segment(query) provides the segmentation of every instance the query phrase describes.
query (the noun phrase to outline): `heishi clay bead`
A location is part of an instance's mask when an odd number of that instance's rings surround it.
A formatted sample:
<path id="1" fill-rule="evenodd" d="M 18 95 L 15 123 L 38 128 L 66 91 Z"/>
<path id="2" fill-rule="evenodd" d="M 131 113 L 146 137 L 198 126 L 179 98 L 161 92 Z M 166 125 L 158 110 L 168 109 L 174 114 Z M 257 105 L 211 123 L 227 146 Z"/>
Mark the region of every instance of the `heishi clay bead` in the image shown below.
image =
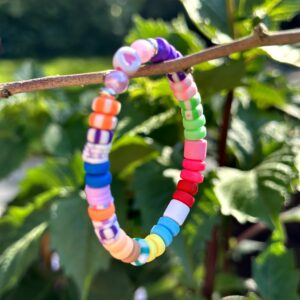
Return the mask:
<path id="1" fill-rule="evenodd" d="M 88 208 L 88 213 L 91 220 L 96 221 L 103 221 L 109 219 L 115 212 L 115 208 L 114 204 L 111 204 L 107 209 L 99 210 L 96 209 L 91 207 Z"/>
<path id="2" fill-rule="evenodd" d="M 110 251 L 110 254 L 117 259 L 122 260 L 126 258 L 130 255 L 132 251 L 134 246 L 134 242 L 133 239 L 128 236 L 126 236 L 126 241 L 122 249 L 121 249 L 117 251 Z"/>
<path id="3" fill-rule="evenodd" d="M 83 161 L 93 164 L 103 163 L 109 160 L 108 155 L 109 154 L 97 154 L 97 156 L 91 153 L 83 151 L 82 156 Z"/>
<path id="4" fill-rule="evenodd" d="M 185 101 L 179 101 L 179 106 L 180 104 L 181 109 L 186 110 L 191 110 L 197 107 L 201 102 L 201 97 L 199 93 L 196 93 L 194 96 L 189 99 Z"/>
<path id="5" fill-rule="evenodd" d="M 194 160 L 200 160 L 204 161 L 206 157 L 207 149 L 207 141 L 203 139 L 195 141 L 191 140 L 185 140 L 184 143 L 184 158 Z"/>
<path id="6" fill-rule="evenodd" d="M 127 90 L 129 82 L 129 79 L 126 73 L 123 72 L 118 70 L 114 70 L 104 76 L 106 77 L 104 79 L 104 84 L 107 88 L 112 89 L 115 93 L 119 94 L 124 92 Z"/>
<path id="7" fill-rule="evenodd" d="M 204 177 L 201 173 L 184 169 L 180 172 L 180 177 L 185 180 L 191 181 L 200 184 L 198 183 L 202 183 L 204 179 Z"/>
<path id="8" fill-rule="evenodd" d="M 140 248 L 140 252 L 138 257 L 134 262 L 130 263 L 135 266 L 140 266 L 146 263 L 148 259 L 150 252 L 150 251 L 149 247 L 147 243 L 144 239 L 138 238 L 134 238 L 139 244 Z"/>
<path id="9" fill-rule="evenodd" d="M 103 244 L 103 246 L 106 250 L 110 252 L 113 251 L 120 251 L 118 250 L 122 249 L 126 242 L 126 238 L 127 236 L 123 229 L 120 228 L 119 233 L 119 234 L 113 242 L 108 244 Z"/>
<path id="10" fill-rule="evenodd" d="M 102 221 L 92 221 L 92 223 L 95 229 L 105 228 L 109 228 L 110 226 L 114 224 L 119 226 L 118 221 L 116 214 L 113 214 L 109 219 Z"/>
<path id="11" fill-rule="evenodd" d="M 109 226 L 97 228 L 95 230 L 100 242 L 103 244 L 106 243 L 110 243 L 114 241 L 119 233 L 120 228 L 118 223 L 117 221 L 112 224 L 109 225 Z"/>
<path id="12" fill-rule="evenodd" d="M 188 159 L 184 158 L 182 164 L 183 168 L 194 171 L 205 171 L 206 167 L 206 165 L 205 161 L 200 160 L 196 160 Z"/>
<path id="13" fill-rule="evenodd" d="M 142 63 L 145 63 L 149 61 L 155 55 L 156 51 L 156 50 L 153 44 L 149 40 L 139 39 L 137 40 L 131 44 L 131 48 L 135 49 L 139 56 Z"/>
<path id="14" fill-rule="evenodd" d="M 157 256 L 158 252 L 155 242 L 148 238 L 148 235 L 145 239 L 145 240 L 147 243 L 149 247 L 150 253 L 149 251 L 149 255 L 147 261 L 148 262 L 150 262 L 154 260 Z"/>
<path id="15" fill-rule="evenodd" d="M 164 212 L 163 216 L 168 217 L 172 219 L 178 223 L 181 226 L 184 222 L 188 215 L 190 211 L 190 209 L 188 206 L 181 202 L 177 200 L 174 200 L 172 199 Z"/>
<path id="16" fill-rule="evenodd" d="M 94 113 L 91 113 L 88 120 L 89 126 L 94 128 L 106 130 L 110 130 L 115 129 L 115 128 L 117 124 L 117 119 L 116 117 L 103 114 L 101 114 L 93 112 Z"/>
<path id="17" fill-rule="evenodd" d="M 153 241 L 156 246 L 157 253 L 156 257 L 160 256 L 161 255 L 165 252 L 166 246 L 164 240 L 159 235 L 151 233 L 151 234 L 146 237 L 146 241 L 151 240 Z"/>
<path id="18" fill-rule="evenodd" d="M 102 130 L 94 128 L 89 128 L 87 134 L 87 141 L 91 143 L 98 144 L 107 144 L 111 143 L 113 136 L 113 131 L 109 130 Z"/>
<path id="19" fill-rule="evenodd" d="M 182 110 L 182 116 L 183 116 L 185 120 L 193 120 L 198 119 L 202 114 L 203 116 L 203 108 L 201 104 L 200 103 L 197 107 L 191 110 Z"/>
<path id="20" fill-rule="evenodd" d="M 162 216 L 164 217 L 160 217 L 157 223 L 157 224 L 162 226 L 166 228 L 173 236 L 174 237 L 178 235 L 180 231 L 180 227 L 177 222 L 176 222 L 172 219 L 168 217 Z"/>
<path id="21" fill-rule="evenodd" d="M 190 86 L 185 90 L 181 92 L 174 92 L 174 96 L 180 101 L 184 101 L 188 100 L 194 96 L 198 91 L 196 84 L 193 82 L 191 86 Z"/>
<path id="22" fill-rule="evenodd" d="M 113 195 L 111 193 L 110 185 L 107 185 L 100 188 L 93 188 L 87 185 L 85 185 L 85 190 L 86 194 L 87 194 L 92 197 L 105 197 Z"/>
<path id="23" fill-rule="evenodd" d="M 135 73 L 139 68 L 141 64 L 141 60 L 136 50 L 130 47 L 126 46 L 120 48 L 119 49 L 115 54 L 113 58 L 113 66 L 115 69 L 120 70 L 126 73 L 126 74 L 131 75 Z"/>
<path id="24" fill-rule="evenodd" d="M 97 175 L 96 174 L 106 173 L 110 168 L 110 163 L 111 162 L 107 161 L 106 162 L 98 164 L 91 164 L 87 162 L 84 162 L 84 169 L 86 173 Z"/>
<path id="25" fill-rule="evenodd" d="M 99 163 L 103 163 L 108 160 L 108 155 L 110 151 L 111 147 L 111 145 L 97 145 L 102 147 L 97 148 L 95 144 L 87 143 L 84 148 L 82 156 L 84 161 L 88 163 L 94 164 Z M 93 160 L 94 159 L 95 160 L 99 159 L 99 161 L 93 161 L 89 160 L 89 158 Z"/>
<path id="26" fill-rule="evenodd" d="M 184 191 L 178 190 L 176 190 L 173 194 L 172 198 L 174 199 L 182 202 L 191 208 L 193 205 L 195 201 L 194 197 L 188 193 Z"/>
<path id="27" fill-rule="evenodd" d="M 167 247 L 171 244 L 173 240 L 173 236 L 171 232 L 163 226 L 161 225 L 154 225 L 151 230 L 151 234 L 155 234 L 161 237 L 166 247 Z"/>
<path id="28" fill-rule="evenodd" d="M 86 193 L 86 198 L 89 205 L 91 207 L 98 209 L 104 209 L 109 207 L 114 201 L 114 199 L 112 195 L 103 196 L 99 197 L 91 196 L 90 195 Z"/>
<path id="29" fill-rule="evenodd" d="M 102 94 L 98 97 L 97 97 L 93 100 L 92 107 L 93 111 L 97 113 L 101 113 L 111 115 L 118 115 L 121 109 L 121 103 L 111 98 L 115 98 L 111 96 L 106 94 Z"/>
<path id="30" fill-rule="evenodd" d="M 184 180 L 180 180 L 177 184 L 176 188 L 178 189 L 176 190 L 180 190 L 190 194 L 191 195 L 196 195 L 198 191 L 198 187 L 197 183 L 192 182 L 190 181 Z"/>
<path id="31" fill-rule="evenodd" d="M 85 179 L 85 184 L 93 188 L 101 188 L 110 184 L 111 184 L 112 180 L 112 176 L 110 172 L 106 172 L 106 173 L 99 175 L 86 174 Z"/>
<path id="32" fill-rule="evenodd" d="M 127 263 L 131 263 L 135 261 L 137 261 L 135 260 L 139 257 L 140 251 L 140 247 L 139 243 L 135 240 L 133 240 L 133 247 L 132 251 L 129 256 L 122 260 L 123 262 Z"/>
<path id="33" fill-rule="evenodd" d="M 192 120 L 185 120 L 184 118 L 182 119 L 183 125 L 183 126 L 185 129 L 186 130 L 196 130 L 202 127 L 206 124 L 206 120 L 204 115 L 201 115 L 198 119 Z"/>
<path id="34" fill-rule="evenodd" d="M 207 133 L 206 128 L 205 126 L 202 127 L 198 129 L 190 130 L 185 129 L 184 132 L 184 136 L 186 140 L 198 140 L 203 139 L 205 138 Z"/>

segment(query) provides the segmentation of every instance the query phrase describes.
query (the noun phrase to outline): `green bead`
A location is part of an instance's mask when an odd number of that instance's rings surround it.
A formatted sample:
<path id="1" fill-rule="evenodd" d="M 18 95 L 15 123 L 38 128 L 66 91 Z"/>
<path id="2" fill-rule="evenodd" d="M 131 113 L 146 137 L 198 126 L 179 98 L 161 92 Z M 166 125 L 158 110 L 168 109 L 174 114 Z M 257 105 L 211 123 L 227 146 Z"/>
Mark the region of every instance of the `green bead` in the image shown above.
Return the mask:
<path id="1" fill-rule="evenodd" d="M 201 115 L 198 119 L 192 120 L 187 120 L 183 118 L 183 125 L 186 130 L 193 130 L 198 129 L 205 125 L 206 124 L 206 120 L 204 115 Z"/>
<path id="2" fill-rule="evenodd" d="M 201 104 L 200 103 L 197 107 L 191 110 L 182 110 L 182 115 L 185 120 L 194 120 L 199 118 L 203 113 L 203 108 Z"/>
<path id="3" fill-rule="evenodd" d="M 179 104 L 182 110 L 191 110 L 197 107 L 201 102 L 201 98 L 199 93 L 198 93 L 190 99 L 185 101 L 179 101 Z"/>
<path id="4" fill-rule="evenodd" d="M 184 133 L 185 139 L 190 140 L 197 140 L 205 138 L 206 134 L 207 134 L 205 125 L 202 127 L 196 130 L 184 130 Z"/>

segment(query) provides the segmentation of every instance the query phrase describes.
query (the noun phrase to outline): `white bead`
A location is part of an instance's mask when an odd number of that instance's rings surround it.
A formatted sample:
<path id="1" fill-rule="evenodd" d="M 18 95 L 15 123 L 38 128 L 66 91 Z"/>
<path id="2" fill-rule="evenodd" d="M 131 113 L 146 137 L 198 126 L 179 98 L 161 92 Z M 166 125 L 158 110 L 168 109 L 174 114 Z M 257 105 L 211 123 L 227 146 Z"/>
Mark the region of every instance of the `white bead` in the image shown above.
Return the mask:
<path id="1" fill-rule="evenodd" d="M 180 225 L 182 225 L 187 217 L 190 211 L 190 209 L 188 206 L 181 202 L 174 199 L 172 199 L 166 209 L 163 215 L 163 216 L 168 217 L 172 219 L 178 223 Z"/>
<path id="2" fill-rule="evenodd" d="M 118 70 L 120 70 L 129 75 L 133 74 L 138 70 L 141 65 L 141 61 L 139 56 L 136 50 L 130 47 L 124 46 L 119 49 L 115 54 L 113 58 L 113 67 Z"/>

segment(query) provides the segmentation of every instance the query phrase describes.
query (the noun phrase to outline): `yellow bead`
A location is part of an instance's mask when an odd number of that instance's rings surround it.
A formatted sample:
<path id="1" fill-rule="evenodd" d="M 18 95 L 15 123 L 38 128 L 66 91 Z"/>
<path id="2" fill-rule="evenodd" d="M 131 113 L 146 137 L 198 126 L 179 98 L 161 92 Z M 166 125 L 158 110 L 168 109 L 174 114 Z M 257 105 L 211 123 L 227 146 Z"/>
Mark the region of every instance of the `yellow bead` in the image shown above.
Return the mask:
<path id="1" fill-rule="evenodd" d="M 157 251 L 157 256 L 159 256 L 163 254 L 165 250 L 165 244 L 163 240 L 159 235 L 155 234 L 150 234 L 149 236 L 148 234 L 148 239 L 150 239 L 155 243 Z"/>
<path id="2" fill-rule="evenodd" d="M 154 260 L 157 256 L 157 250 L 155 242 L 150 238 L 150 240 L 148 235 L 145 239 L 149 247 L 150 252 L 149 255 L 147 262 L 150 262 Z"/>

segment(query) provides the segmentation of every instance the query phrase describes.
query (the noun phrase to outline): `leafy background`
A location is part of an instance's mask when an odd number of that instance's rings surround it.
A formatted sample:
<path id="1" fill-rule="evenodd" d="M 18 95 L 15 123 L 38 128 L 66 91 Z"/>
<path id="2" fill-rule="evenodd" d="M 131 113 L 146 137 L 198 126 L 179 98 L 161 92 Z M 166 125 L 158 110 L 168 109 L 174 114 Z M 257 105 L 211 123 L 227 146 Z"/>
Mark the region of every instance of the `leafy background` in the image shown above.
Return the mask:
<path id="1" fill-rule="evenodd" d="M 194 299 L 218 299 L 231 295 L 240 295 L 240 299 L 293 300 L 299 299 L 299 282 L 300 240 L 298 226 L 300 219 L 299 176 L 300 161 L 299 152 L 300 139 L 299 48 L 292 45 L 251 50 L 195 66 L 194 75 L 202 95 L 207 121 L 209 147 L 208 156 L 208 170 L 192 211 L 180 235 L 164 256 L 139 269 L 115 261 L 99 246 L 87 216 L 83 191 L 83 170 L 80 152 L 84 143 L 90 104 L 99 87 L 73 88 L 18 95 L 0 103 L 0 177 L 6 180 L 30 162 L 16 194 L 6 208 L 0 220 L 0 299 Z M 186 55 L 212 45 L 226 42 L 250 34 L 258 23 L 263 23 L 272 31 L 295 24 L 300 7 L 298 0 L 212 1 L 191 0 L 154 2 L 148 1 L 92 1 L 88 7 L 80 1 L 14 1 L 0 1 L 0 18 L 3 55 L 0 72 L 1 81 L 25 79 L 52 74 L 94 71 L 109 68 L 112 53 L 122 40 L 129 43 L 138 38 L 161 36 L 166 38 Z M 165 79 L 159 77 L 134 79 L 128 92 L 120 96 L 122 111 L 111 154 L 114 193 L 121 225 L 133 236 L 144 236 L 162 213 L 174 190 L 181 166 L 183 135 L 178 105 L 171 95 Z M 226 146 L 222 146 L 222 128 L 225 117 L 230 117 Z M 230 113 L 222 108 L 231 104 Z M 33 56 L 33 60 L 15 59 Z M 62 20 L 61 27 L 53 20 Z"/>

